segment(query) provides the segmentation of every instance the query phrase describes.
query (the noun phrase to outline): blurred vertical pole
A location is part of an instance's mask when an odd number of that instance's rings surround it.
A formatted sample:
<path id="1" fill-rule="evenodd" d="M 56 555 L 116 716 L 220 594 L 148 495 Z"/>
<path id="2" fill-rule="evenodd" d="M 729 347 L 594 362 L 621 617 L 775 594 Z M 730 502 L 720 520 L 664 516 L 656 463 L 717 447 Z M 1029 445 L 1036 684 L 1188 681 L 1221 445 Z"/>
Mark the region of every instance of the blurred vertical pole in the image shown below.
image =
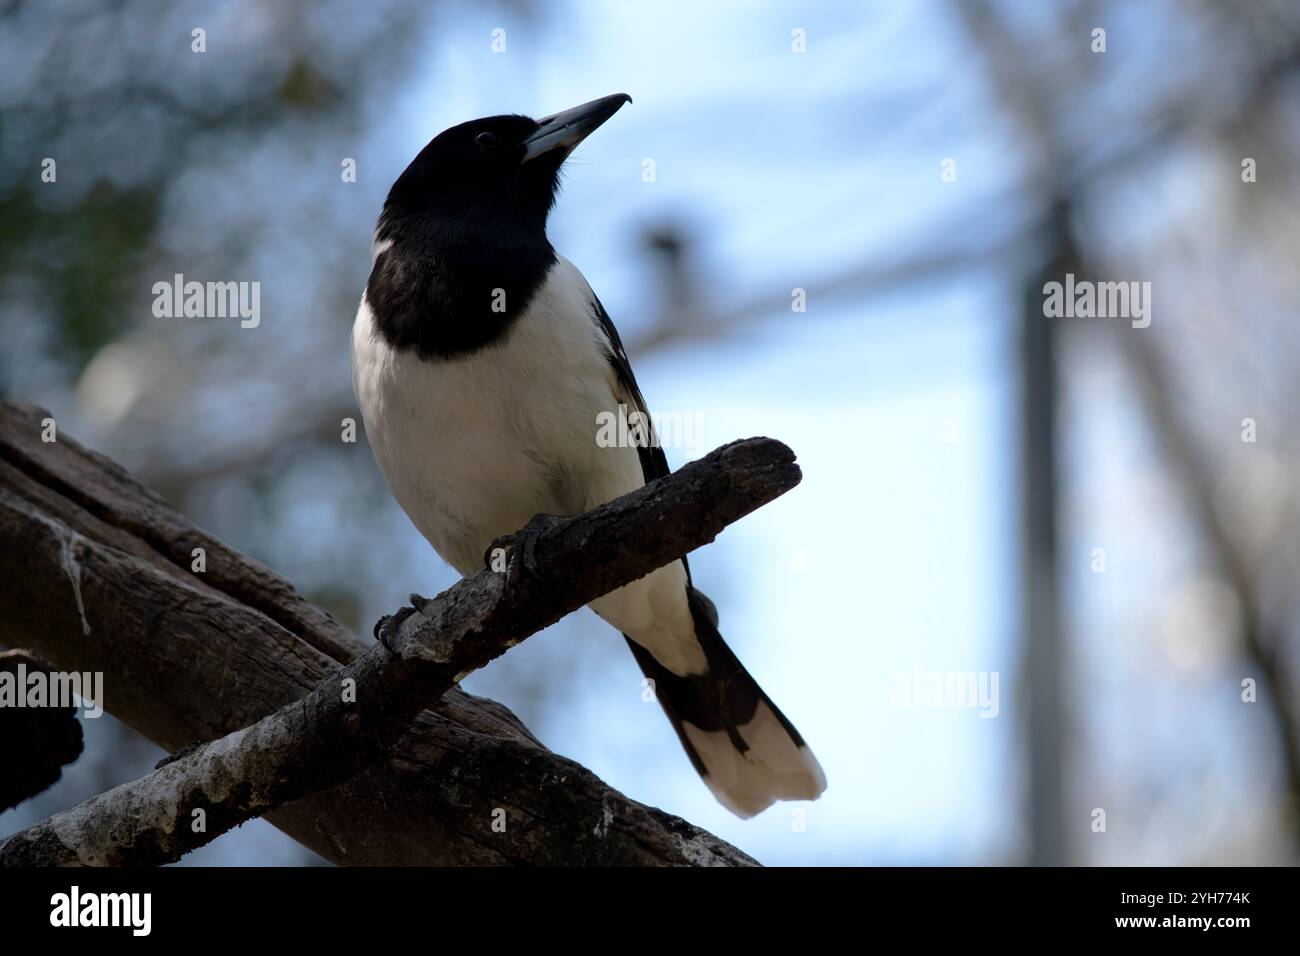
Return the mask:
<path id="1" fill-rule="evenodd" d="M 655 329 L 654 336 L 661 341 L 669 340 L 679 333 L 690 329 L 703 318 L 695 313 L 699 305 L 698 288 L 694 280 L 695 270 L 695 248 L 686 229 L 681 225 L 669 222 L 646 230 L 643 234 L 642 241 L 656 276 L 658 295 L 656 312 L 653 318 Z"/>
<path id="2" fill-rule="evenodd" d="M 1026 796 L 1030 835 L 1029 864 L 1042 866 L 1065 865 L 1069 856 L 1065 796 L 1066 702 L 1064 683 L 1064 637 L 1059 608 L 1059 564 L 1057 526 L 1059 503 L 1056 420 L 1058 405 L 1058 320 L 1043 316 L 1043 283 L 1060 279 L 1073 267 L 1066 206 L 1054 204 L 1044 232 L 1044 261 L 1037 271 L 1028 273 L 1022 297 L 1017 359 L 1020 372 L 1020 458 L 1022 601 L 1020 628 L 1023 649 L 1021 683 L 1026 699 L 1023 739 L 1028 780 Z"/>
<path id="3" fill-rule="evenodd" d="M 1035 58 L 1016 47 L 1015 33 L 1002 19 L 1003 5 L 985 0 L 952 0 L 952 9 L 971 37 L 975 49 L 983 58 L 999 100 L 1023 139 L 1022 192 L 1045 200 L 1041 260 L 1026 272 L 1022 294 L 1018 349 L 1011 361 L 1019 368 L 1021 539 L 1021 671 L 1018 682 L 1026 701 L 1022 734 L 1027 780 L 1025 799 L 1029 830 L 1028 862 L 1032 865 L 1064 865 L 1069 855 L 1065 786 L 1067 702 L 1064 696 L 1064 635 L 1059 613 L 1058 504 L 1056 417 L 1058 402 L 1057 362 L 1061 321 L 1043 316 L 1043 283 L 1063 277 L 1077 259 L 1069 230 L 1069 203 L 1054 195 L 1059 172 L 1066 167 L 1066 156 L 1055 139 L 1057 114 L 1049 102 L 1043 79 L 1024 67 Z"/>
<path id="4" fill-rule="evenodd" d="M 662 295 L 660 306 L 660 318 L 673 317 L 689 307 L 692 296 L 689 265 L 690 244 L 684 230 L 675 225 L 669 224 L 647 230 L 643 235 L 643 243 L 652 255 L 652 260 L 657 267 Z"/>

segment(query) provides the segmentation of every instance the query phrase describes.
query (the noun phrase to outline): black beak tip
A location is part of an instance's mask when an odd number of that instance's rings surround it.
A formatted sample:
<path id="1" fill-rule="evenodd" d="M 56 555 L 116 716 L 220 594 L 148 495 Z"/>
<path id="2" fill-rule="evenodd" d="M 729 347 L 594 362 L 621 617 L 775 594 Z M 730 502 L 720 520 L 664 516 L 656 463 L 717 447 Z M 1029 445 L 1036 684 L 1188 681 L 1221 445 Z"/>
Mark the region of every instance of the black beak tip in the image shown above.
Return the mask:
<path id="1" fill-rule="evenodd" d="M 630 96 L 624 92 L 608 95 L 562 112 L 538 119 L 536 131 L 524 141 L 525 150 L 521 161 L 525 162 L 558 149 L 563 150 L 565 155 L 596 129 L 602 125 L 624 105 L 632 101 Z"/>
<path id="2" fill-rule="evenodd" d="M 607 118 L 619 111 L 624 105 L 632 103 L 632 97 L 625 93 L 615 93 L 601 98 L 592 104 L 597 110 Z"/>

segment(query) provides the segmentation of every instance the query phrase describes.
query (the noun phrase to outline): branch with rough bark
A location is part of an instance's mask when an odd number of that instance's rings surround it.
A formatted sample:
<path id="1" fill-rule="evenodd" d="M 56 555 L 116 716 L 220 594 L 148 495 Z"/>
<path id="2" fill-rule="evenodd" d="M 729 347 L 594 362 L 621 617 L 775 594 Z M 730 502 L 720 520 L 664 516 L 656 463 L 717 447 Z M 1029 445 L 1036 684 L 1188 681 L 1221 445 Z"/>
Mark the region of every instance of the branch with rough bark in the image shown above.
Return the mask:
<path id="1" fill-rule="evenodd" d="M 195 528 L 117 466 L 65 437 L 42 443 L 42 410 L 0 404 L 0 643 L 30 645 L 60 668 L 104 671 L 105 708 L 169 750 L 200 740 L 216 741 L 8 840 L 0 854 L 17 862 L 153 863 L 173 858 L 252 816 L 263 815 L 290 835 L 338 863 L 600 863 L 745 865 L 753 862 L 738 850 L 677 818 L 627 799 L 578 765 L 546 750 L 505 708 L 454 689 L 459 678 L 575 608 L 710 541 L 726 525 L 794 486 L 800 475 L 788 447 L 766 438 L 727 445 L 655 484 L 545 530 L 535 542 L 536 573 L 509 577 L 487 570 L 460 582 L 402 624 L 394 644 L 401 656 L 353 636 L 271 572 Z M 204 810 L 206 834 L 191 826 L 197 809 Z M 192 571 L 200 553 L 206 570 Z"/>

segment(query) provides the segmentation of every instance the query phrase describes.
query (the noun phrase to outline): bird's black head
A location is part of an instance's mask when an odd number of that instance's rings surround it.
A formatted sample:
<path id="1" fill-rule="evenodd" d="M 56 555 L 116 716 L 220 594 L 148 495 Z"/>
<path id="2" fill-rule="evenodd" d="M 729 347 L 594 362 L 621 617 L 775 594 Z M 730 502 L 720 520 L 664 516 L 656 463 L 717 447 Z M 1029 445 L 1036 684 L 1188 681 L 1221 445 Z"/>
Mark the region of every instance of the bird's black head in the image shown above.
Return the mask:
<path id="1" fill-rule="evenodd" d="M 519 115 L 500 115 L 462 123 L 439 134 L 416 157 L 392 187 L 385 206 L 379 238 L 383 238 L 383 224 L 411 216 L 445 216 L 460 221 L 471 220 L 493 229 L 508 226 L 544 232 L 547 215 L 554 202 L 560 167 L 573 149 L 631 98 L 625 94 L 614 94 L 538 120 Z"/>
<path id="2" fill-rule="evenodd" d="M 421 151 L 391 188 L 375 234 L 374 259 L 365 298 L 380 333 L 391 347 L 445 358 L 475 351 L 501 338 L 525 309 L 557 259 L 546 235 L 546 219 L 555 197 L 559 169 L 571 151 L 631 98 L 617 93 L 539 120 L 517 115 L 494 116 L 465 123 L 442 132 Z"/>

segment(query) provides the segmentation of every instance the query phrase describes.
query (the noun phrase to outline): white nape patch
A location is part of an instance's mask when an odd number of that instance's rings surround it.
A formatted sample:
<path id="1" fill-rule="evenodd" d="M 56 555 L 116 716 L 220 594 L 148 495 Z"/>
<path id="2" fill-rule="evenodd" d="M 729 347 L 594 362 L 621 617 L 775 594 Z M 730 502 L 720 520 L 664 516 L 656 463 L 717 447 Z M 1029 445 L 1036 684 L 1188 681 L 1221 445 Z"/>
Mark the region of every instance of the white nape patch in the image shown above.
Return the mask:
<path id="1" fill-rule="evenodd" d="M 599 415 L 618 412 L 609 363 L 592 311 L 594 295 L 578 269 L 559 256 L 529 305 L 500 340 L 469 355 L 445 359 L 421 359 L 414 351 L 396 352 L 381 339 L 364 296 L 353 327 L 353 383 L 369 440 L 394 498 L 438 553 L 464 576 L 482 569 L 484 552 L 496 537 L 519 530 L 537 513 L 565 515 L 582 512 L 645 484 L 635 447 L 601 447 L 597 442 Z M 591 608 L 678 674 L 706 672 L 707 661 L 695 638 L 680 561 L 595 601 Z"/>
<path id="2" fill-rule="evenodd" d="M 760 701 L 752 721 L 738 728 L 740 735 L 751 748 L 744 753 L 737 751 L 725 731 L 706 732 L 685 721 L 681 724 L 685 734 L 695 748 L 707 770 L 705 781 L 720 803 L 741 818 L 752 817 L 779 800 L 814 800 L 827 788 L 825 775 L 816 758 L 806 746 L 797 746 L 765 702 Z"/>
<path id="3" fill-rule="evenodd" d="M 388 250 L 393 245 L 393 240 L 389 239 L 379 240 L 377 238 L 372 241 L 372 267 L 379 256 Z"/>

